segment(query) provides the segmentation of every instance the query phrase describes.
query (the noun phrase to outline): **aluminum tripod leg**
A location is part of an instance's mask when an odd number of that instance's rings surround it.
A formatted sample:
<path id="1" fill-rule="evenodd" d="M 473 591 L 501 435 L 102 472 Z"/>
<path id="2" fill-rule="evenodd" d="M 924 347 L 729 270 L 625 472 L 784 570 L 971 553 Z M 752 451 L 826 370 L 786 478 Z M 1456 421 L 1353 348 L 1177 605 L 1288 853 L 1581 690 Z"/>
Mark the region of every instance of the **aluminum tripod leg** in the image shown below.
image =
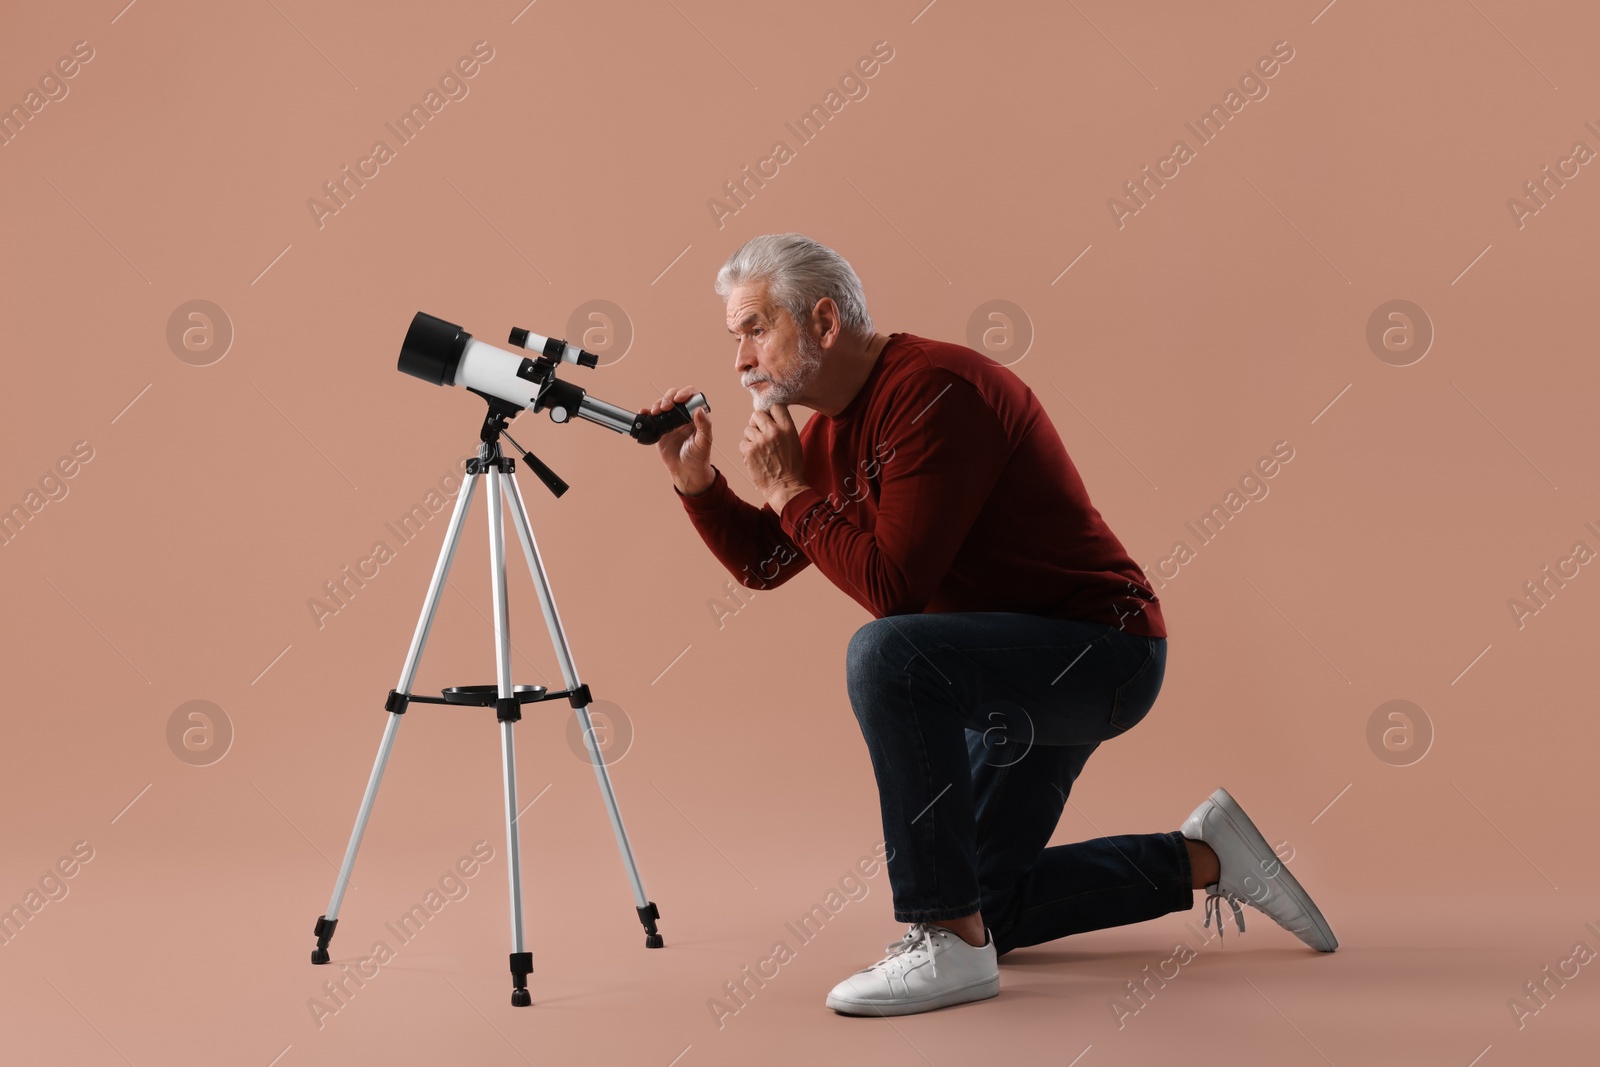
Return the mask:
<path id="1" fill-rule="evenodd" d="M 647 934 L 646 945 L 652 948 L 663 947 L 664 942 L 655 925 L 660 915 L 655 904 L 648 900 L 616 799 L 605 761 L 596 743 L 588 703 L 574 706 L 590 757 L 636 903 L 636 910 Z M 532 576 L 563 676 L 565 687 L 576 690 L 580 682 L 534 538 L 520 490 L 513 475 L 507 473 L 500 480 Z"/>
<path id="2" fill-rule="evenodd" d="M 511 928 L 513 946 L 510 963 L 514 984 L 512 1006 L 530 1006 L 531 997 L 526 988 L 526 975 L 532 971 L 531 953 L 525 951 L 520 868 L 520 852 L 513 725 L 520 717 L 520 706 L 515 699 L 511 671 L 507 585 L 501 485 L 509 476 L 492 467 L 487 472 L 490 552 L 499 721 L 501 740 L 510 896 Z"/>
<path id="3" fill-rule="evenodd" d="M 311 956 L 313 964 L 329 963 L 327 947 L 335 928 L 344 895 L 385 768 L 392 749 L 404 706 L 399 711 L 391 710 L 334 889 L 325 915 L 320 917 L 314 931 L 319 941 Z M 443 587 L 455 554 L 466 514 L 477 485 L 477 477 L 469 477 L 465 482 L 457 499 L 411 644 L 395 692 L 408 696 L 416 669 L 432 626 Z"/>

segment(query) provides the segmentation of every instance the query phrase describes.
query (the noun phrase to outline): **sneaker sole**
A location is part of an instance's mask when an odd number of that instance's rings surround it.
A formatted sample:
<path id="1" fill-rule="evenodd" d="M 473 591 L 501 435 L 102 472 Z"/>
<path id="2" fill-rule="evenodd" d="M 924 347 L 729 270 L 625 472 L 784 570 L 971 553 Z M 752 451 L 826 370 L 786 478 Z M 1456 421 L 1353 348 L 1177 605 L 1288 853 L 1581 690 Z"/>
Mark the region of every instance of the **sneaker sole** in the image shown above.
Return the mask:
<path id="1" fill-rule="evenodd" d="M 1233 830 L 1260 858 L 1269 857 L 1279 868 L 1267 881 L 1278 883 L 1285 892 L 1305 913 L 1323 944 L 1309 946 L 1320 952 L 1333 952 L 1339 944 L 1321 912 L 1289 870 L 1286 863 L 1279 859 L 1258 829 L 1226 790 L 1219 787 L 1207 801 L 1228 823 Z"/>
<path id="2" fill-rule="evenodd" d="M 992 998 L 1000 992 L 999 975 L 961 988 L 913 1000 L 899 1000 L 883 1003 L 860 1000 L 850 1000 L 830 994 L 825 1002 L 827 1007 L 842 1014 L 861 1016 L 893 1016 L 917 1013 L 958 1004 Z"/>

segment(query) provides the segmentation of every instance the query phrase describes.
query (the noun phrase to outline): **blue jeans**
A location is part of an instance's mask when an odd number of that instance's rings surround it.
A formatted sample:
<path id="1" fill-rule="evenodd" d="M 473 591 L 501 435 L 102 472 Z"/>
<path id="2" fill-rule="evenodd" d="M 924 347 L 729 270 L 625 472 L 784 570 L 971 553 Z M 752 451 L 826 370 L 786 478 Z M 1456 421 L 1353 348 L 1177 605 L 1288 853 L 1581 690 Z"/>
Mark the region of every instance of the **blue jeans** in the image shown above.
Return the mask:
<path id="1" fill-rule="evenodd" d="M 1194 907 L 1187 849 L 1179 832 L 1113 836 L 1046 848 L 1078 774 L 1095 747 L 1140 723 L 1153 704 L 1164 676 L 1167 639 L 1140 636 L 1103 624 L 1000 612 L 963 612 L 887 616 L 857 630 L 848 646 L 847 689 L 866 742 L 877 781 L 895 920 L 908 923 L 963 917 L 980 909 L 1001 953 L 1080 932 L 1131 923 Z"/>

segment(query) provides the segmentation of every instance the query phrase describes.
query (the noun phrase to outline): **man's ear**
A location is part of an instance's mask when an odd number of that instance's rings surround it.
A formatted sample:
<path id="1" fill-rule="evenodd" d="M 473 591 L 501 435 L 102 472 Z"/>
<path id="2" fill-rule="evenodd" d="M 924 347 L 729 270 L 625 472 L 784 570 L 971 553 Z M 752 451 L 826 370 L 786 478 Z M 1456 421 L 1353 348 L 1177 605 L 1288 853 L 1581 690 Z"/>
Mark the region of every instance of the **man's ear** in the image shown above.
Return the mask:
<path id="1" fill-rule="evenodd" d="M 830 347 L 838 341 L 842 334 L 842 324 L 836 303 L 829 297 L 822 297 L 813 308 L 813 315 L 820 331 L 818 342 L 821 347 Z"/>

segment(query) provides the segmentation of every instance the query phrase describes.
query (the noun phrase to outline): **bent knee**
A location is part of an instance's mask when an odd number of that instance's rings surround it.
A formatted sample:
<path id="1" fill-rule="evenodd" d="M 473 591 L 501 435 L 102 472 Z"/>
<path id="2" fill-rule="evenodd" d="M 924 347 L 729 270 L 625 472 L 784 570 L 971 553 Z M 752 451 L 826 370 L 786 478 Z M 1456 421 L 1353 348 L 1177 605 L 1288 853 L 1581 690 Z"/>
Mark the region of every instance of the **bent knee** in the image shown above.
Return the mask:
<path id="1" fill-rule="evenodd" d="M 852 674 L 859 669 L 866 669 L 870 663 L 874 667 L 885 664 L 892 641 L 898 640 L 892 620 L 880 617 L 861 626 L 852 636 L 847 646 L 847 668 Z"/>
<path id="2" fill-rule="evenodd" d="M 865 624 L 853 634 L 848 644 L 846 671 L 847 684 L 852 693 L 864 694 L 902 672 L 903 665 L 897 663 L 896 648 L 904 648 L 904 638 L 896 631 L 894 622 L 886 618 L 879 618 Z"/>

